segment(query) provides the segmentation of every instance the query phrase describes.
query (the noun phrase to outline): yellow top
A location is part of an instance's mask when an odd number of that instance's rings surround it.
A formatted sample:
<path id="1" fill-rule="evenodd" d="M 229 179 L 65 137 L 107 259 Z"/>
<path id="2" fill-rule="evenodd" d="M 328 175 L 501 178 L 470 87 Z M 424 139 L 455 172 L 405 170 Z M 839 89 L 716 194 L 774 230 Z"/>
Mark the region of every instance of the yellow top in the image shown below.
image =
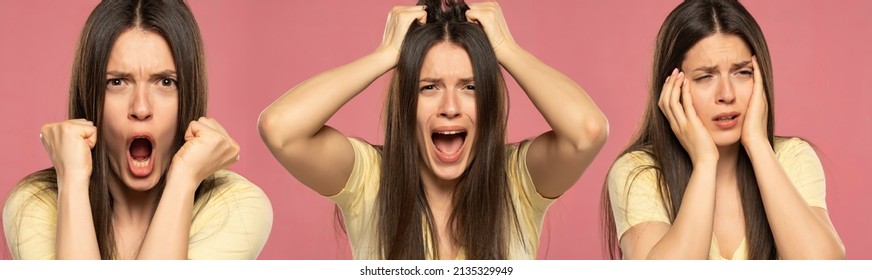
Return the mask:
<path id="1" fill-rule="evenodd" d="M 195 203 L 190 233 L 188 259 L 256 259 L 263 247 L 271 230 L 273 214 L 270 202 L 261 189 L 243 177 L 231 171 L 221 170 L 214 175 L 223 178 L 223 183 L 215 188 L 208 200 L 202 199 Z M 6 240 L 14 259 L 55 259 L 56 247 L 57 193 L 53 191 L 44 191 L 43 186 L 32 184 L 20 186 L 9 195 L 3 210 L 3 224 L 6 235 Z"/>
<path id="2" fill-rule="evenodd" d="M 341 193 L 328 197 L 338 205 L 342 212 L 354 259 L 379 259 L 377 227 L 377 195 L 380 184 L 380 170 L 382 158 L 378 151 L 369 144 L 353 138 L 349 138 L 355 153 L 355 164 L 346 184 Z M 544 198 L 536 191 L 526 166 L 526 154 L 531 141 L 526 141 L 519 144 L 507 145 L 506 169 L 515 210 L 523 237 L 519 236 L 516 230 L 510 230 L 509 259 L 535 259 L 544 216 L 553 199 Z M 432 249 L 428 247 L 427 258 L 433 258 Z M 464 258 L 462 251 L 458 255 L 459 260 Z M 424 235 L 430 234 L 424 226 Z M 523 247 L 526 242 L 528 248 Z"/>
<path id="3" fill-rule="evenodd" d="M 641 167 L 653 165 L 653 160 L 646 154 L 642 152 L 631 152 L 620 157 L 614 164 L 609 172 L 607 180 L 613 215 L 617 230 L 617 236 L 620 237 L 633 226 L 645 222 L 660 222 L 671 224 L 657 185 L 656 171 L 652 169 L 641 169 Z M 799 138 L 776 138 L 774 149 L 777 158 L 793 184 L 809 206 L 818 207 L 826 209 L 825 194 L 826 196 L 825 176 L 821 163 L 813 149 L 809 144 Z M 743 239 L 738 248 L 729 259 L 748 259 L 748 248 L 747 241 Z M 717 240 L 713 233 L 709 259 L 727 259 L 721 254 Z"/>

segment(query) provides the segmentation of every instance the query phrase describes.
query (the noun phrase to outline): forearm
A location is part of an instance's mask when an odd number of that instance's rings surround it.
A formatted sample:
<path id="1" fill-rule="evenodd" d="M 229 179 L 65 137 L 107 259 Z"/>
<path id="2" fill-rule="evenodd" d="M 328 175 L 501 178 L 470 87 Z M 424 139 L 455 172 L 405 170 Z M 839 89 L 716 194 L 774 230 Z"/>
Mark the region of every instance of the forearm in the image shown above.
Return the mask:
<path id="1" fill-rule="evenodd" d="M 301 83 L 287 92 L 262 112 L 259 122 L 259 128 L 264 141 L 272 148 L 280 148 L 289 142 L 302 139 L 311 139 L 341 107 L 362 91 L 375 80 L 395 66 L 396 60 L 395 54 L 391 54 L 390 50 L 374 52 L 350 63 L 317 75 Z"/>
<path id="2" fill-rule="evenodd" d="M 679 210 L 673 223 L 668 231 L 654 246 L 647 255 L 647 259 L 707 259 L 710 251 L 713 223 L 715 196 L 716 163 L 695 165 Z"/>
<path id="3" fill-rule="evenodd" d="M 193 208 L 194 192 L 197 188 L 198 182 L 191 180 L 174 177 L 169 173 L 167 184 L 158 204 L 156 211 L 150 223 L 140 250 L 136 259 L 188 259 L 188 250 Z"/>
<path id="4" fill-rule="evenodd" d="M 767 217 L 781 258 L 786 259 L 844 259 L 844 247 L 828 220 L 824 220 L 809 206 L 793 184 L 784 169 L 778 161 L 774 152 L 767 142 L 759 142 L 746 147 L 755 173 Z"/>
<path id="5" fill-rule="evenodd" d="M 72 179 L 68 180 L 62 179 L 58 179 L 58 199 L 56 255 L 56 259 L 88 259 L 97 260 L 101 259 L 90 205 L 88 189 L 89 185 L 89 177 L 83 177 L 79 179 Z"/>
<path id="6" fill-rule="evenodd" d="M 555 133 L 556 140 L 570 145 L 580 150 L 587 150 L 593 147 L 601 147 L 606 138 L 608 127 L 607 119 L 593 101 L 581 87 L 565 75 L 542 62 L 534 56 L 516 44 L 508 43 L 499 50 L 498 56 L 500 63 L 515 79 L 537 108 Z"/>

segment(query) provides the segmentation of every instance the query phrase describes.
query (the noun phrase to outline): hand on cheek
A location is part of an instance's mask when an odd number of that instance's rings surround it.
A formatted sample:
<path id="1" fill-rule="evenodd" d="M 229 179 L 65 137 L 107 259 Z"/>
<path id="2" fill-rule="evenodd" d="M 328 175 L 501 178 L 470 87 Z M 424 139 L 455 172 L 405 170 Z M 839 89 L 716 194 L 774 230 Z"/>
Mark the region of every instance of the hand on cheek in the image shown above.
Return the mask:
<path id="1" fill-rule="evenodd" d="M 746 147 L 758 143 L 768 143 L 768 130 L 767 123 L 768 107 L 766 94 L 762 74 L 762 70 L 757 62 L 756 56 L 751 58 L 754 71 L 754 84 L 753 89 L 746 112 L 742 129 L 741 142 Z"/>
<path id="2" fill-rule="evenodd" d="M 690 85 L 687 80 L 684 74 L 675 69 L 672 74 L 667 79 L 661 91 L 661 95 L 658 104 L 661 110 L 664 114 L 669 122 L 671 129 L 690 156 L 692 161 L 695 165 L 704 162 L 715 162 L 719 159 L 719 154 L 714 141 L 708 131 L 704 126 L 698 116 L 692 102 Z"/>

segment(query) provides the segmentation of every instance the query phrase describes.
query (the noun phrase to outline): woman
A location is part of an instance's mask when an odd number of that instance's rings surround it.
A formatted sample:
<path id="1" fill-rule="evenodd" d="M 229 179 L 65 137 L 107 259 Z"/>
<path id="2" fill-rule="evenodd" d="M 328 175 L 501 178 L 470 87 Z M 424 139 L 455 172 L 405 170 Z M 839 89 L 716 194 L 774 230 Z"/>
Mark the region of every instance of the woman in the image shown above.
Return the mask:
<path id="1" fill-rule="evenodd" d="M 17 259 L 255 259 L 263 247 L 271 227 L 272 215 L 269 201 L 260 189 L 237 174 L 223 169 L 238 160 L 239 147 L 218 122 L 206 116 L 206 81 L 202 42 L 197 24 L 187 6 L 182 1 L 102 1 L 90 15 L 80 38 L 73 67 L 69 104 L 69 120 L 43 125 L 40 136 L 54 167 L 26 176 L 10 195 L 4 207 L 4 227 L 13 257 Z"/>
<path id="2" fill-rule="evenodd" d="M 739 2 L 725 0 L 690 0 L 681 4 L 666 18 L 657 37 L 649 101 L 641 128 L 632 144 L 620 155 L 608 174 L 603 202 L 604 227 L 607 249 L 612 258 L 639 259 L 798 259 L 844 258 L 844 248 L 826 212 L 824 172 L 812 146 L 799 138 L 774 137 L 773 81 L 770 55 L 761 30 L 753 18 Z"/>
<path id="3" fill-rule="evenodd" d="M 573 185 L 603 145 L 607 132 L 606 119 L 585 92 L 567 77 L 539 61 L 515 43 L 508 31 L 499 6 L 495 3 L 464 4 L 460 1 L 422 1 L 419 6 L 396 7 L 390 12 L 383 41 L 376 51 L 351 63 L 320 74 L 296 86 L 268 107 L 261 115 L 259 126 L 263 140 L 282 165 L 299 180 L 317 192 L 332 199 L 341 209 L 355 259 L 535 259 L 544 214 L 551 202 Z M 386 126 L 384 146 L 375 146 L 350 137 L 324 124 L 335 112 L 377 78 L 394 67 L 394 71 L 386 105 Z M 506 93 L 499 66 L 503 66 L 519 83 L 553 129 L 532 140 L 506 146 Z"/>

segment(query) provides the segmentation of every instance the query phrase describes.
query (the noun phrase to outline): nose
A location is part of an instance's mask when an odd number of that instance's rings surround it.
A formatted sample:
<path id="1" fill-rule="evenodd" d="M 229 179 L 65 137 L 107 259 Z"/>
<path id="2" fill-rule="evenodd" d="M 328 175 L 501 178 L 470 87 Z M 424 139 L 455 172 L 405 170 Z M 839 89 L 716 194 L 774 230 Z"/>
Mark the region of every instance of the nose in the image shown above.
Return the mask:
<path id="1" fill-rule="evenodd" d="M 440 103 L 439 112 L 439 116 L 447 118 L 454 118 L 459 116 L 460 114 L 458 106 L 459 106 L 455 90 L 448 90 L 442 97 Z"/>
<path id="2" fill-rule="evenodd" d="M 735 90 L 734 86 L 729 79 L 724 79 L 721 81 L 722 85 L 719 88 L 717 95 L 717 103 L 722 104 L 730 104 L 734 103 L 736 98 L 735 95 Z"/>
<path id="3" fill-rule="evenodd" d="M 139 83 L 134 87 L 134 91 L 133 93 L 129 111 L 129 118 L 136 120 L 147 120 L 151 118 L 153 114 L 148 85 L 143 83 Z"/>

